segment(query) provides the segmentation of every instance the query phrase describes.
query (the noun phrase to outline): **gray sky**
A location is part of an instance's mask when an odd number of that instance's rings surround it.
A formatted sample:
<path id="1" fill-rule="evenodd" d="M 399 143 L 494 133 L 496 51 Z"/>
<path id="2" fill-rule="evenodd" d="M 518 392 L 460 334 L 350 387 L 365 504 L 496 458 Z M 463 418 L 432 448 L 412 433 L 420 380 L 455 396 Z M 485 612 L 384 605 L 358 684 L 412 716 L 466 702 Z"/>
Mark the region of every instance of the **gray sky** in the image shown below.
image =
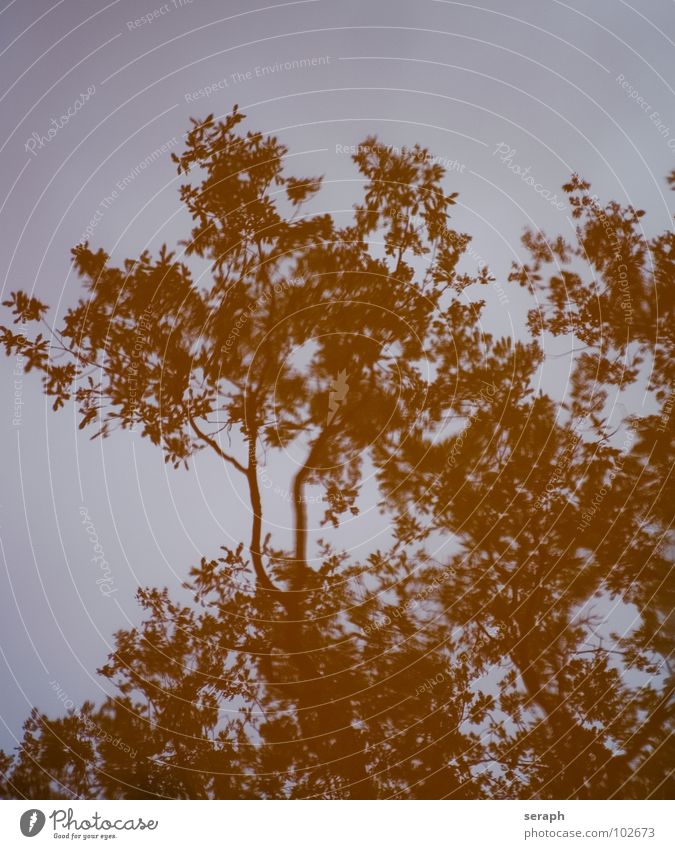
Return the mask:
<path id="1" fill-rule="evenodd" d="M 452 225 L 473 235 L 474 265 L 484 259 L 503 284 L 512 260 L 522 256 L 519 238 L 525 224 L 569 235 L 570 218 L 520 179 L 494 153 L 499 144 L 512 149 L 511 161 L 530 171 L 544 191 L 558 192 L 572 171 L 579 171 L 600 195 L 648 209 L 647 232 L 671 226 L 665 176 L 675 165 L 675 112 L 673 108 L 673 2 L 646 0 L 633 6 L 620 0 L 453 3 L 442 0 L 310 0 L 254 6 L 253 2 L 106 0 L 0 0 L 0 98 L 1 102 L 0 243 L 3 295 L 16 288 L 33 290 L 59 314 L 79 296 L 79 285 L 70 268 L 69 251 L 93 220 L 91 245 L 104 247 L 118 261 L 185 236 L 187 220 L 178 203 L 176 171 L 166 154 L 140 171 L 139 164 L 156 149 L 185 133 L 190 116 L 223 115 L 237 102 L 254 129 L 277 134 L 290 149 L 294 172 L 325 175 L 325 185 L 312 210 L 344 215 L 355 199 L 357 171 L 342 149 L 375 132 L 386 145 L 422 144 L 448 163 L 447 190 L 461 192 Z M 0 618 L 2 699 L 0 745 L 9 749 L 32 703 L 51 714 L 63 711 L 48 682 L 56 679 L 73 701 L 101 695 L 95 668 L 105 660 L 114 630 L 139 618 L 134 593 L 137 584 L 179 586 L 191 564 L 240 538 L 246 511 L 220 465 L 203 456 L 189 473 L 166 467 L 159 451 L 129 432 L 95 443 L 79 431 L 72 407 L 53 415 L 34 375 L 15 375 L 15 360 L 0 359 L 2 480 L 0 504 Z M 374 545 L 387 523 L 368 506 L 345 534 L 356 554 Z M 506 332 L 522 320 L 523 300 L 509 289 L 507 307 L 489 292 L 488 329 Z M 106 598 L 95 583 L 101 574 L 79 511 L 86 507 L 118 591 Z M 268 515 L 290 541 L 288 503 L 268 493 Z M 545 379 L 563 387 L 569 364 L 563 358 L 552 365 Z M 267 470 L 277 486 L 288 487 L 288 468 L 281 464 Z M 321 63 L 285 71 L 284 63 L 321 57 Z M 23 403 L 20 425 L 13 424 L 15 390 Z M 221 87 L 201 99 L 193 93 L 218 82 Z M 133 173 L 133 179 L 106 204 L 117 184 Z M 59 118 L 80 99 L 81 105 L 66 122 Z"/>

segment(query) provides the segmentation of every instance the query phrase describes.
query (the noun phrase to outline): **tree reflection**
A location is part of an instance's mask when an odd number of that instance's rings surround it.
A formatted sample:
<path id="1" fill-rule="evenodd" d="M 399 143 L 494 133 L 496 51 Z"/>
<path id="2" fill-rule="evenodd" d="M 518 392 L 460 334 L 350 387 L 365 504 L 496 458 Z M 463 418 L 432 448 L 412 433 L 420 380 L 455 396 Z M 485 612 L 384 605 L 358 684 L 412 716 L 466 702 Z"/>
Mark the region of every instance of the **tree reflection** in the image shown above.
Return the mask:
<path id="1" fill-rule="evenodd" d="M 421 147 L 396 152 L 369 137 L 354 155 L 365 189 L 346 227 L 327 214 L 303 214 L 322 179 L 288 177 L 279 140 L 239 128 L 244 117 L 235 109 L 225 121 L 194 121 L 183 155 L 173 157 L 186 181 L 180 195 L 194 223 L 180 260 L 166 248 L 114 268 L 105 253 L 80 244 L 72 253 L 85 295 L 46 336 L 1 329 L 6 353 L 24 355 L 57 409 L 74 400 L 81 424 L 101 437 L 136 427 L 177 467 L 201 451 L 213 452 L 249 500 L 247 540 L 190 570 L 191 605 L 181 605 L 161 589 L 139 589 L 143 624 L 117 633 L 114 652 L 100 671 L 117 693 L 98 706 L 88 702 L 54 720 L 33 710 L 17 754 L 1 756 L 4 796 L 32 798 L 591 798 L 667 797 L 672 728 L 669 612 L 673 609 L 667 542 L 672 516 L 673 234 L 644 238 L 640 211 L 599 202 L 577 176 L 565 187 L 578 228 L 574 243 L 530 232 L 523 239 L 532 261 L 511 271 L 510 282 L 528 288 L 534 305 L 518 339 L 492 337 L 482 324 L 485 302 L 469 295 L 494 280 L 486 268 L 472 276 L 461 269 L 470 237 L 448 227 L 455 195 L 444 192 L 442 167 Z M 365 477 L 374 468 L 382 508 L 391 516 L 391 544 L 361 560 L 327 542 L 311 551 L 308 486 L 323 487 L 324 522 L 335 528 L 358 511 Z M 293 512 L 293 548 L 279 549 L 266 527 L 261 482 L 263 453 L 290 452 L 297 459 L 287 489 Z M 556 402 L 537 385 L 546 335 L 565 336 L 578 349 L 564 402 Z M 46 325 L 47 305 L 18 291 L 6 303 L 22 327 Z M 616 418 L 616 393 L 648 380 L 649 413 Z M 209 286 L 198 286 L 188 264 L 193 256 L 210 264 Z M 628 610 L 635 626 L 613 635 L 610 612 Z"/>

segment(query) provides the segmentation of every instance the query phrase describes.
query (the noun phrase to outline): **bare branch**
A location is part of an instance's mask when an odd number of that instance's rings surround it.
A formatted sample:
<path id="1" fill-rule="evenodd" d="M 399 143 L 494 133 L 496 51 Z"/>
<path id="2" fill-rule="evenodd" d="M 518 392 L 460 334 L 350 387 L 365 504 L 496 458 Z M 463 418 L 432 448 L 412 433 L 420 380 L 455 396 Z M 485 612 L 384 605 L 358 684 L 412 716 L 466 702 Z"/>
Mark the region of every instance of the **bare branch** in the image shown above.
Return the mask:
<path id="1" fill-rule="evenodd" d="M 210 436 L 202 431 L 196 423 L 195 418 L 189 413 L 189 420 L 192 427 L 196 434 L 223 459 L 243 474 L 247 475 L 247 469 L 235 458 L 223 451 L 219 444 Z"/>

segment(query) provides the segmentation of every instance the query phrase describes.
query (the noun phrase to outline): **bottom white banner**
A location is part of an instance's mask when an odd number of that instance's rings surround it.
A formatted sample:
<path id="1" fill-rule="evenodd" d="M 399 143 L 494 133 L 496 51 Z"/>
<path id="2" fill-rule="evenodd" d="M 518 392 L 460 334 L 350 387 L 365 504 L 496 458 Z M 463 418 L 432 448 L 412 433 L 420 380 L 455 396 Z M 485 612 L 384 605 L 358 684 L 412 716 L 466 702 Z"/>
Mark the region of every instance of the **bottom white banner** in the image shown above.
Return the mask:
<path id="1" fill-rule="evenodd" d="M 650 849 L 675 847 L 674 804 L 667 801 L 576 801 L 572 802 L 478 801 L 172 801 L 6 801 L 0 804 L 0 845 L 5 849 L 27 846 L 26 840 L 33 839 L 33 846 L 66 842 L 88 845 L 105 842 L 119 847 L 248 846 L 252 849 L 269 846 L 275 849 L 356 849 L 385 846 L 389 849 L 415 849 L 428 843 L 436 847 L 476 847 L 480 849 L 522 847 L 644 847 Z"/>

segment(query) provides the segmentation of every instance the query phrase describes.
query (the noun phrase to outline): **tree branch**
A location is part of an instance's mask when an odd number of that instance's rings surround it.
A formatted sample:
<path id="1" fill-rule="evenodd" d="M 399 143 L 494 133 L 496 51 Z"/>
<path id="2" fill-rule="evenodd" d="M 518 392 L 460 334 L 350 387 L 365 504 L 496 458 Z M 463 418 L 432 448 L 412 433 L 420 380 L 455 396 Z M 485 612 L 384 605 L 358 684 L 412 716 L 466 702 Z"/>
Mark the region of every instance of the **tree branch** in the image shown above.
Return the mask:
<path id="1" fill-rule="evenodd" d="M 247 469 L 235 458 L 224 452 L 218 443 L 210 436 L 206 434 L 200 429 L 192 415 L 188 414 L 189 421 L 196 434 L 224 460 L 230 464 L 244 475 L 248 474 Z"/>

